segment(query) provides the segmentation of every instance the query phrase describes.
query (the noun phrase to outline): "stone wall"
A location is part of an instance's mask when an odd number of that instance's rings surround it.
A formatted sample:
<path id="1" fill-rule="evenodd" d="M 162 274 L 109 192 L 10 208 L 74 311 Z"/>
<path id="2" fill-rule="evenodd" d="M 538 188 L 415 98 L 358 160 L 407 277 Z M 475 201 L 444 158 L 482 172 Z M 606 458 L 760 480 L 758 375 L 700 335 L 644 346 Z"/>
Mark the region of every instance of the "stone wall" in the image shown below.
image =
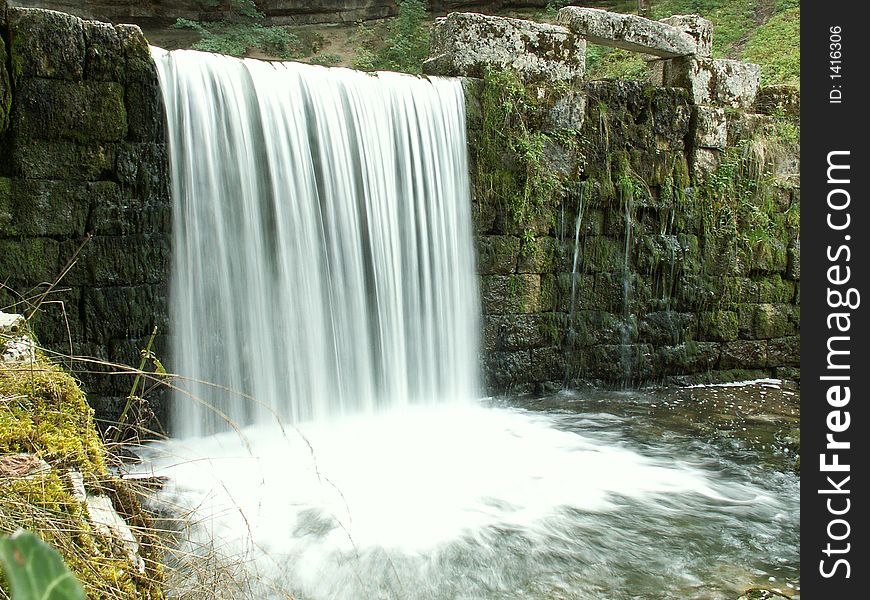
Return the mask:
<path id="1" fill-rule="evenodd" d="M 686 57 L 673 55 L 674 41 L 631 31 L 634 41 L 655 42 L 670 59 L 650 62 L 650 82 L 565 82 L 550 75 L 561 70 L 546 62 L 537 70 L 515 69 L 515 37 L 541 36 L 536 26 L 518 34 L 512 21 L 510 37 L 497 34 L 508 26 L 492 16 L 488 34 L 457 55 L 446 33 L 466 42 L 463 27 L 482 28 L 479 16 L 453 15 L 438 23 L 428 72 L 449 75 L 488 72 L 484 79 L 467 79 L 469 138 L 475 184 L 475 215 L 484 322 L 482 361 L 489 393 L 538 391 L 593 382 L 615 387 L 665 382 L 689 383 L 769 376 L 799 378 L 800 269 L 798 95 L 785 87 L 757 91 L 758 66 L 706 58 L 713 31 L 703 31 Z M 679 18 L 673 36 L 704 25 L 694 18 Z M 577 31 L 549 31 L 556 42 Z M 671 87 L 662 86 L 662 72 L 669 74 Z M 566 62 L 576 71 L 579 55 Z M 548 47 L 547 41 L 536 37 L 537 46 Z M 625 38 L 613 42 L 625 48 Z"/>
<path id="2" fill-rule="evenodd" d="M 166 298 L 171 234 L 168 167 L 159 86 L 147 43 L 138 27 L 84 21 L 66 14 L 36 9 L 7 8 L 4 0 L 0 23 L 0 165 L 0 307 L 33 316 L 31 323 L 41 344 L 53 351 L 138 366 L 139 352 L 156 326 L 156 352 L 163 353 L 167 321 Z M 102 376 L 87 372 L 108 370 L 85 362 L 72 364 L 104 418 L 117 413 L 133 381 L 130 377 Z"/>

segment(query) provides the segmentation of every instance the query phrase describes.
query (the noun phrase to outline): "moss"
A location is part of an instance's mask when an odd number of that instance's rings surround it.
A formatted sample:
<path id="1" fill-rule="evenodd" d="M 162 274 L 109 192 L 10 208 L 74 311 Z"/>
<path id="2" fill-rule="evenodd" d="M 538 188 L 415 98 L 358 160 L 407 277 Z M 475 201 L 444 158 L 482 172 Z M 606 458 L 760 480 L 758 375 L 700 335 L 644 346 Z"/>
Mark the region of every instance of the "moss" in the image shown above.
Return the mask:
<path id="1" fill-rule="evenodd" d="M 556 101 L 570 90 L 565 85 L 525 84 L 511 71 L 490 70 L 485 74 L 481 97 L 481 111 L 482 125 L 479 143 L 474 146 L 474 161 L 477 167 L 476 188 L 479 203 L 495 207 L 500 213 L 504 231 L 520 236 L 524 253 L 530 253 L 535 246 L 536 236 L 554 226 L 555 208 L 565 193 L 565 181 L 576 173 L 556 170 L 548 157 L 555 147 L 571 153 L 575 148 L 576 131 L 561 129 L 551 133 L 543 130 L 548 110 L 552 109 Z"/>
<path id="2" fill-rule="evenodd" d="M 89 598 L 120 599 L 157 599 L 163 597 L 160 588 L 160 567 L 153 561 L 148 561 L 145 575 L 136 574 L 124 552 L 93 528 L 88 521 L 86 506 L 73 495 L 70 483 L 65 473 L 67 469 L 75 469 L 84 475 L 86 487 L 102 491 L 107 486 L 121 486 L 120 482 L 112 484 L 106 468 L 106 450 L 94 427 L 93 413 L 76 381 L 59 367 L 41 357 L 32 366 L 0 367 L 0 454 L 26 452 L 43 458 L 53 468 L 27 477 L 0 477 L 0 533 L 7 533 L 19 527 L 27 528 L 58 549 L 73 572 L 83 584 Z M 132 523 L 138 528 L 144 523 L 143 518 Z M 5 595 L 0 583 L 0 596 Z"/>
<path id="3" fill-rule="evenodd" d="M 0 368 L 0 396 L 4 404 L 0 407 L 0 453 L 17 453 L 22 452 L 34 454 L 54 465 L 80 470 L 87 476 L 105 476 L 105 450 L 94 426 L 93 411 L 87 404 L 85 396 L 73 378 L 59 367 L 41 359 L 33 365 Z"/>

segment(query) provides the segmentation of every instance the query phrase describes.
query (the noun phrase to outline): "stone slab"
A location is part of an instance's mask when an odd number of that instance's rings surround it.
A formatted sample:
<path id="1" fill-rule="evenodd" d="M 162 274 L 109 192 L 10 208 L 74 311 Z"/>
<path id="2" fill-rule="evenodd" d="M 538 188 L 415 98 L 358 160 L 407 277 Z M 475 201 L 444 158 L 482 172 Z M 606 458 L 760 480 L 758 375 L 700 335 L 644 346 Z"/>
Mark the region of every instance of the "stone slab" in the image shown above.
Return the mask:
<path id="1" fill-rule="evenodd" d="M 616 13 L 599 9 L 570 6 L 561 9 L 558 14 L 558 22 L 574 33 L 593 43 L 665 58 L 693 55 L 698 52 L 698 46 L 694 38 L 683 30 L 665 23 L 648 19 L 635 15 Z"/>
<path id="2" fill-rule="evenodd" d="M 446 17 L 437 19 L 431 35 L 430 57 L 423 65 L 424 73 L 431 75 L 477 77 L 483 77 L 487 69 L 513 69 L 524 81 L 575 82 L 582 80 L 585 73 L 585 41 L 562 27 L 516 19 L 483 15 L 474 13 L 452 13 Z"/>

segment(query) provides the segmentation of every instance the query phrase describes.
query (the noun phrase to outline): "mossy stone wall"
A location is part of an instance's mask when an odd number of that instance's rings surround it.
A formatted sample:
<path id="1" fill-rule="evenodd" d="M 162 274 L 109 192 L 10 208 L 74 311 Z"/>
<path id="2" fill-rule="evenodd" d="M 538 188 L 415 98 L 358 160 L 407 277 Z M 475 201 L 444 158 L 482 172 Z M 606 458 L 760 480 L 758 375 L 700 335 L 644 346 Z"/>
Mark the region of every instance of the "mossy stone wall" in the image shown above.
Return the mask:
<path id="1" fill-rule="evenodd" d="M 659 383 L 690 383 L 767 376 L 799 378 L 800 329 L 799 146 L 796 115 L 778 109 L 763 92 L 753 111 L 694 107 L 688 90 L 653 86 L 638 82 L 588 82 L 580 89 L 524 82 L 506 72 L 490 72 L 484 80 L 469 80 L 466 85 L 470 152 L 475 186 L 474 211 L 484 323 L 483 369 L 489 393 L 543 391 L 592 382 L 614 387 Z"/>
<path id="2" fill-rule="evenodd" d="M 37 9 L 7 8 L 5 0 L 0 13 L 0 166 L 0 307 L 34 317 L 30 322 L 41 344 L 51 351 L 135 366 L 155 326 L 158 330 L 156 353 L 165 352 L 171 223 L 168 165 L 159 85 L 147 42 L 138 27 L 85 21 L 67 14 Z M 113 369 L 82 361 L 70 363 L 102 419 L 116 418 L 132 385 L 132 378 L 98 374 Z"/>

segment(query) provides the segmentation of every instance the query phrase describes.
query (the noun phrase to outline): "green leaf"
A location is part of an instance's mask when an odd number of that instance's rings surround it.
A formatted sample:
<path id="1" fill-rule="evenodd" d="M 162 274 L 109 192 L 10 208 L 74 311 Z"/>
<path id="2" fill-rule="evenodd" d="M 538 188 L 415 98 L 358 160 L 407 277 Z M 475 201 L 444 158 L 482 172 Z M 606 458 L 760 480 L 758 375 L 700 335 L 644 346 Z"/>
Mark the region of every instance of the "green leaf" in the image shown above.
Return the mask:
<path id="1" fill-rule="evenodd" d="M 20 529 L 12 535 L 0 539 L 0 563 L 11 590 L 12 600 L 85 600 L 85 594 L 80 584 L 67 568 L 58 552 L 35 535 Z"/>

